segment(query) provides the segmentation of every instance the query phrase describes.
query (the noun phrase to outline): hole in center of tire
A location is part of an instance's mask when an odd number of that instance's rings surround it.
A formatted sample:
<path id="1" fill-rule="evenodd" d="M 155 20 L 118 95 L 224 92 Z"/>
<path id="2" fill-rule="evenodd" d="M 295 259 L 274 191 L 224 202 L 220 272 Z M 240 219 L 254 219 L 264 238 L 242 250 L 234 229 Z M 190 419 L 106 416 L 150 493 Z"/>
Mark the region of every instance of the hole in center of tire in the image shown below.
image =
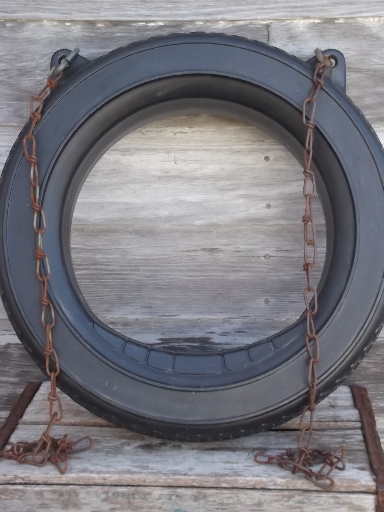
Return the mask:
<path id="1" fill-rule="evenodd" d="M 302 167 L 292 154 L 263 129 L 246 122 L 213 114 L 177 115 L 147 124 L 124 137 L 105 153 L 92 170 L 81 189 L 73 215 L 71 233 L 71 250 L 75 274 L 83 296 L 94 313 L 102 322 L 117 331 L 140 342 L 178 350 L 214 351 L 248 345 L 282 330 L 296 321 L 304 311 L 303 289 L 307 285 L 303 268 L 303 223 L 304 204 Z M 326 245 L 326 229 L 320 201 L 317 195 L 314 200 L 314 216 L 317 228 L 318 260 L 313 272 L 314 285 L 318 284 L 324 264 Z"/>

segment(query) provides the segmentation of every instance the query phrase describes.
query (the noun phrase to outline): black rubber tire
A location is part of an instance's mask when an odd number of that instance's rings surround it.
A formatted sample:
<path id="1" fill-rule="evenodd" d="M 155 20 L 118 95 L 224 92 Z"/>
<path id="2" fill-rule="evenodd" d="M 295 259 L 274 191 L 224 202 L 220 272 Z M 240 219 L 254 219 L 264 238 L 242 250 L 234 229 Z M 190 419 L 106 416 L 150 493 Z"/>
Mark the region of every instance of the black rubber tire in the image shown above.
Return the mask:
<path id="1" fill-rule="evenodd" d="M 110 421 L 154 436 L 192 440 L 223 439 L 266 429 L 298 414 L 307 401 L 307 383 L 308 359 L 305 347 L 304 314 L 294 325 L 270 338 L 242 348 L 215 353 L 185 353 L 154 349 L 123 336 L 104 325 L 90 310 L 79 289 L 73 270 L 70 251 L 70 229 L 73 210 L 81 186 L 96 161 L 119 138 L 150 119 L 174 112 L 222 112 L 261 125 L 288 147 L 301 163 L 305 131 L 302 121 L 302 105 L 312 85 L 313 66 L 273 47 L 243 38 L 218 34 L 194 33 L 159 37 L 120 48 L 67 76 L 47 100 L 42 119 L 36 130 L 42 198 L 48 225 L 44 240 L 52 271 L 49 293 L 57 312 L 54 341 L 61 365 L 58 385 L 80 404 Z M 343 91 L 326 78 L 324 88 L 318 96 L 313 160 L 327 225 L 327 255 L 319 291 L 319 310 L 315 320 L 321 346 L 318 402 L 343 381 L 364 356 L 383 325 L 384 224 L 383 149 L 370 124 Z M 43 368 L 44 333 L 40 321 L 40 287 L 35 275 L 34 239 L 29 190 L 29 169 L 23 153 L 22 140 L 27 124 L 15 144 L 4 169 L 0 188 L 1 248 L 0 278 L 3 302 L 17 334 L 33 358 Z"/>

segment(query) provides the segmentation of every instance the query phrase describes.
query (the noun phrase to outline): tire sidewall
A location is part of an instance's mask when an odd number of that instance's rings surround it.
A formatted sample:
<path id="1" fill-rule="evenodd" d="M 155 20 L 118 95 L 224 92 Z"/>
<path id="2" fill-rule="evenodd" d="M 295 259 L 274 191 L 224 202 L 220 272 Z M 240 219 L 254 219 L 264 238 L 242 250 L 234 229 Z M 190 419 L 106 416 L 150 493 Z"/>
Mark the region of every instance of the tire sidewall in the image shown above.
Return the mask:
<path id="1" fill-rule="evenodd" d="M 126 386 L 122 392 L 117 376 L 121 371 L 84 345 L 69 358 L 65 347 L 59 346 L 59 359 L 63 361 L 59 384 L 71 397 L 86 407 L 116 423 L 164 437 L 200 438 L 227 437 L 267 428 L 296 414 L 306 401 L 307 356 L 304 351 L 283 367 L 285 371 L 274 371 L 260 378 L 217 389 L 204 389 L 199 392 L 169 387 L 123 375 Z M 317 126 L 330 141 L 343 164 L 354 200 L 356 219 L 356 246 L 353 270 L 341 304 L 331 320 L 319 334 L 322 352 L 332 356 L 321 358 L 318 400 L 322 399 L 343 381 L 364 356 L 382 327 L 383 310 L 384 238 L 383 233 L 384 201 L 382 184 L 384 163 L 382 147 L 369 124 L 351 101 L 327 80 L 323 98 L 339 108 L 332 115 L 347 117 L 350 123 L 350 131 L 343 139 L 332 131 L 332 119 L 322 117 L 320 104 Z M 311 77 L 310 68 L 296 58 L 258 42 L 235 37 L 210 34 L 178 35 L 154 39 L 119 49 L 95 61 L 66 81 L 49 99 L 44 117 L 48 132 L 54 127 L 67 133 L 66 140 L 50 154 L 41 158 L 42 175 L 53 171 L 59 154 L 84 120 L 102 105 L 97 102 L 98 84 L 118 75 L 118 70 L 140 65 L 147 74 L 142 83 L 175 73 L 191 73 L 190 62 L 200 62 L 200 73 L 212 72 L 212 59 L 215 59 L 216 72 L 260 84 L 265 77 L 258 75 L 254 69 L 270 71 L 270 62 L 285 69 L 290 80 L 284 86 L 285 99 L 299 106 L 308 91 L 303 84 L 310 84 Z M 15 201 L 15 175 L 23 164 L 22 139 L 25 129 L 16 142 L 4 169 L 0 190 L 2 210 L 1 263 L 0 276 L 3 301 L 18 335 L 33 357 L 43 366 L 43 338 L 38 327 L 26 318 L 37 310 L 25 312 L 25 304 L 20 304 L 12 278 L 12 258 L 9 251 L 9 223 L 10 201 Z M 125 90 L 140 86 L 138 79 L 129 83 L 125 82 L 121 88 L 115 83 L 110 98 L 104 97 L 104 104 Z M 81 89 L 91 91 L 89 103 L 76 112 L 76 94 L 82 94 Z M 39 286 L 31 278 L 27 285 L 31 298 L 38 302 Z M 208 412 L 216 404 L 217 414 L 215 421 L 208 421 Z M 59 114 L 60 109 L 73 109 L 66 121 Z M 133 395 L 139 398 L 135 406 L 121 407 L 122 400 L 132 404 Z M 254 57 L 265 60 L 265 67 L 255 67 Z M 86 355 L 89 368 L 84 372 L 82 357 Z M 241 69 L 235 68 L 236 56 L 242 59 Z M 153 62 L 151 69 L 146 68 L 144 56 Z M 169 53 L 176 48 L 180 53 L 176 59 Z M 98 381 L 99 374 L 103 375 L 103 388 Z M 285 89 L 295 92 L 290 98 Z M 263 405 L 258 397 L 266 397 Z M 348 145 L 344 139 L 350 137 Z"/>

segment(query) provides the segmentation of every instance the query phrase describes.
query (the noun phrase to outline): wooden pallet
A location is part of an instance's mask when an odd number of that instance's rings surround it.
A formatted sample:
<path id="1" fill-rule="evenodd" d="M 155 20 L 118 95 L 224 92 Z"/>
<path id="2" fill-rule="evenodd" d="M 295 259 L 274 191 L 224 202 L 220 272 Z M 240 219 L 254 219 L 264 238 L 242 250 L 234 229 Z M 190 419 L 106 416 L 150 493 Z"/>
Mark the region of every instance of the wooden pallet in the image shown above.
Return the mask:
<path id="1" fill-rule="evenodd" d="M 65 416 L 60 426 L 56 426 L 53 434 L 59 436 L 67 432 L 74 440 L 88 434 L 94 439 L 94 448 L 90 451 L 71 457 L 68 473 L 61 476 L 52 465 L 39 468 L 0 459 L 0 508 L 2 512 L 65 511 L 89 512 L 93 511 L 172 512 L 208 512 L 215 511 L 246 512 L 261 511 L 307 512 L 316 511 L 360 512 L 375 510 L 376 488 L 375 477 L 371 469 L 361 428 L 360 415 L 353 402 L 350 388 L 344 386 L 337 390 L 319 405 L 315 425 L 316 430 L 315 443 L 318 448 L 335 448 L 341 444 L 347 445 L 347 470 L 337 472 L 334 492 L 323 492 L 300 475 L 296 475 L 274 466 L 260 466 L 253 461 L 253 453 L 262 449 L 278 452 L 296 445 L 298 421 L 293 420 L 274 430 L 243 438 L 219 442 L 191 443 L 159 440 L 118 428 L 86 411 L 66 396 L 62 396 Z M 33 440 L 38 439 L 48 420 L 46 399 L 49 383 L 43 383 L 28 407 L 11 437 L 11 441 Z"/>

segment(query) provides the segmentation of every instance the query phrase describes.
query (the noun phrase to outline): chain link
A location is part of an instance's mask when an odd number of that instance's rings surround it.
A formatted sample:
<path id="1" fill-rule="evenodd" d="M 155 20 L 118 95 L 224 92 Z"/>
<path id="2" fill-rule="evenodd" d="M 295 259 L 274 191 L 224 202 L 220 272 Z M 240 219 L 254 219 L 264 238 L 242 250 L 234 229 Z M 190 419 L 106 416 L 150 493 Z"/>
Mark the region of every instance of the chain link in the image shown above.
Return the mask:
<path id="1" fill-rule="evenodd" d="M 23 139 L 23 148 L 26 160 L 30 163 L 30 190 L 33 213 L 33 228 L 36 235 L 36 275 L 41 287 L 41 302 L 42 308 L 41 321 L 45 334 L 45 345 L 44 349 L 45 361 L 45 369 L 50 381 L 50 389 L 47 397 L 49 404 L 49 421 L 47 427 L 37 442 L 27 442 L 9 443 L 10 447 L 0 452 L 0 457 L 11 459 L 36 466 L 42 466 L 49 462 L 56 466 L 62 475 L 66 472 L 68 465 L 68 459 L 71 454 L 83 452 L 90 449 L 92 445 L 92 439 L 86 436 L 76 441 L 69 439 L 67 435 L 57 439 L 51 436 L 51 431 L 55 424 L 63 420 L 63 410 L 61 400 L 57 392 L 56 381 L 60 371 L 60 367 L 57 354 L 53 346 L 52 330 L 55 324 L 55 311 L 48 293 L 48 282 L 50 278 L 50 267 L 48 257 L 43 248 L 43 236 L 47 227 L 44 211 L 41 203 L 38 164 L 38 159 L 36 155 L 36 139 L 33 132 L 40 121 L 45 101 L 49 94 L 56 86 L 62 75 L 63 70 L 68 66 L 79 50 L 75 49 L 58 66 L 51 69 L 45 85 L 38 94 L 32 97 L 30 103 L 30 114 L 31 120 L 28 132 Z M 83 444 L 83 447 L 75 448 L 79 444 Z"/>
<path id="2" fill-rule="evenodd" d="M 312 281 L 312 270 L 316 263 L 317 251 L 317 246 L 315 224 L 313 214 L 313 199 L 316 193 L 316 183 L 314 173 L 311 169 L 313 153 L 313 136 L 315 125 L 314 121 L 317 97 L 324 84 L 325 74 L 328 67 L 332 66 L 332 59 L 327 57 L 317 47 L 315 51 L 317 62 L 314 69 L 312 86 L 308 96 L 303 103 L 303 122 L 307 129 L 304 151 L 304 176 L 303 193 L 305 200 L 305 210 L 302 220 L 304 227 L 304 261 L 303 268 L 306 274 L 306 287 L 304 291 L 304 296 L 306 319 L 306 337 L 305 342 L 309 358 L 308 371 L 308 387 L 309 403 L 303 410 L 299 425 L 299 436 L 297 450 L 287 449 L 284 453 L 277 455 L 270 455 L 263 453 L 255 454 L 255 462 L 262 464 L 276 464 L 294 473 L 303 473 L 307 479 L 323 489 L 330 490 L 334 487 L 334 480 L 330 475 L 334 469 L 345 470 L 345 447 L 341 446 L 334 451 L 318 450 L 311 448 L 312 441 L 318 379 L 317 367 L 320 357 L 320 344 L 314 323 L 314 317 L 317 312 L 318 306 L 317 290 Z M 321 464 L 320 468 L 316 471 L 311 468 L 316 464 Z"/>

